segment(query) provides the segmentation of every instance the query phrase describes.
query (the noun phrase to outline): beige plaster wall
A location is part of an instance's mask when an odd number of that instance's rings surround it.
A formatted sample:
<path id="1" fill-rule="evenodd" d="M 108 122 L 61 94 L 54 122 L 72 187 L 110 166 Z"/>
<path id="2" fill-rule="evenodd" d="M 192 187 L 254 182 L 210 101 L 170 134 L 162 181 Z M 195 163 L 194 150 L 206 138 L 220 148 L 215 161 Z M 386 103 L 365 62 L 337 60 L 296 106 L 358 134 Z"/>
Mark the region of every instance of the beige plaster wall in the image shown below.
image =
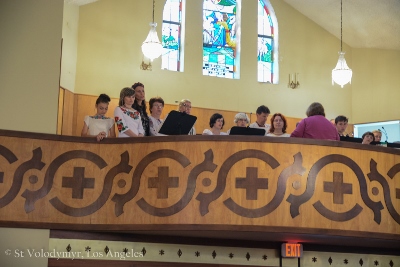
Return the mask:
<path id="1" fill-rule="evenodd" d="M 62 34 L 63 42 L 61 73 L 60 85 L 64 88 L 69 90 L 69 91 L 73 92 L 75 88 L 76 67 L 77 59 L 78 37 L 79 13 L 79 6 L 72 4 L 64 3 L 63 22 Z"/>
<path id="2" fill-rule="evenodd" d="M 1 0 L 0 5 L 0 30 L 1 34 L 0 45 L 0 114 L 2 114 L 0 121 L 0 128 L 4 129 L 48 133 L 56 133 L 57 112 L 59 84 L 63 0 Z"/>
<path id="3" fill-rule="evenodd" d="M 63 0 L 1 0 L 0 5 L 0 31 L 2 36 L 0 42 L 0 114 L 2 114 L 0 121 L 0 128 L 5 129 L 49 133 L 56 133 L 57 111 L 59 84 Z M 9 267 L 42 267 L 47 266 L 47 257 L 29 257 L 28 248 L 32 253 L 32 249 L 48 251 L 49 235 L 50 230 L 0 228 L 0 266 Z M 6 250 L 10 254 L 6 256 Z"/>
<path id="4" fill-rule="evenodd" d="M 327 117 L 332 118 L 340 114 L 351 116 L 352 93 L 350 84 L 343 89 L 331 85 L 331 71 L 336 65 L 340 43 L 338 39 L 292 8 L 283 1 L 275 0 L 271 2 L 278 18 L 280 51 L 279 57 L 280 71 L 280 83 L 277 85 L 257 83 L 257 1 L 244 0 L 242 6 L 241 74 L 239 80 L 234 80 L 202 76 L 202 1 L 186 0 L 186 10 L 185 69 L 183 73 L 160 70 L 161 59 L 156 59 L 153 65 L 153 71 L 144 71 L 139 68 L 142 59 L 141 46 L 149 30 L 148 24 L 151 20 L 152 6 L 148 1 L 118 0 L 103 0 L 92 4 L 80 7 L 77 72 L 75 89 L 76 93 L 95 95 L 105 92 L 114 97 L 118 97 L 120 89 L 139 81 L 145 84 L 147 99 L 157 95 L 161 96 L 170 104 L 183 98 L 190 98 L 194 106 L 227 110 L 236 110 L 254 113 L 258 105 L 265 104 L 270 108 L 272 113 L 279 112 L 291 117 L 304 117 L 306 109 L 311 102 L 318 101 L 325 106 Z M 162 11 L 165 0 L 156 0 L 156 19 L 159 37 L 161 33 Z M 298 72 L 301 88 L 294 90 L 288 88 L 288 74 Z M 347 62 L 352 66 L 352 53 L 348 46 L 344 45 Z"/>
<path id="5" fill-rule="evenodd" d="M 399 106 L 400 96 L 399 76 L 400 72 L 400 47 L 399 50 L 360 49 L 353 49 L 353 60 L 354 64 L 353 71 L 353 103 L 352 107 L 353 121 L 357 123 L 390 120 L 400 120 L 400 110 Z"/>
<path id="6" fill-rule="evenodd" d="M 0 266 L 5 267 L 44 267 L 48 266 L 48 259 L 45 255 L 45 252 L 49 252 L 49 230 L 26 229 L 0 228 Z M 41 254 L 42 250 L 44 254 Z"/>

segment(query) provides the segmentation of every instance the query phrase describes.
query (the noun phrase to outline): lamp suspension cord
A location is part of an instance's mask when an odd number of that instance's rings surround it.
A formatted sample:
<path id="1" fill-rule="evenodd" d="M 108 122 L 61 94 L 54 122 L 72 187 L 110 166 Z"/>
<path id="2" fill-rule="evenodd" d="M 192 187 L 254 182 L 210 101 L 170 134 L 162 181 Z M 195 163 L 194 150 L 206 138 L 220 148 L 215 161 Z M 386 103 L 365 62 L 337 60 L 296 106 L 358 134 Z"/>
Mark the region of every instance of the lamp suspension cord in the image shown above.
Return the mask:
<path id="1" fill-rule="evenodd" d="M 342 51 L 342 0 L 341 1 L 341 53 Z M 154 19 L 154 9 L 153 11 L 153 21 Z"/>
<path id="2" fill-rule="evenodd" d="M 155 4 L 155 0 L 153 0 L 153 6 L 152 17 L 152 21 L 154 24 L 154 16 Z"/>

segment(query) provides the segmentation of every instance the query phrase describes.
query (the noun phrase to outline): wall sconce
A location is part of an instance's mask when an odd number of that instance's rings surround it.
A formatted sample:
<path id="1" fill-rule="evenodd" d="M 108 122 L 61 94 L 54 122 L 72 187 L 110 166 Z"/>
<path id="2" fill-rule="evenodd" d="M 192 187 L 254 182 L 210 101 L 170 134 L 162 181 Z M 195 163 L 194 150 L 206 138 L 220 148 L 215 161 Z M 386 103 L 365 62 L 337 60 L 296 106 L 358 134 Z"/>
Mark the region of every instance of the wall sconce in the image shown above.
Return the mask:
<path id="1" fill-rule="evenodd" d="M 289 80 L 288 87 L 293 88 L 291 89 L 295 89 L 300 86 L 300 84 L 298 80 L 298 73 L 295 73 L 294 76 L 291 74 L 289 74 Z"/>
<path id="2" fill-rule="evenodd" d="M 152 71 L 152 65 L 150 60 L 148 64 L 144 62 L 143 58 L 142 60 L 142 63 L 140 65 L 140 69 L 143 70 Z"/>

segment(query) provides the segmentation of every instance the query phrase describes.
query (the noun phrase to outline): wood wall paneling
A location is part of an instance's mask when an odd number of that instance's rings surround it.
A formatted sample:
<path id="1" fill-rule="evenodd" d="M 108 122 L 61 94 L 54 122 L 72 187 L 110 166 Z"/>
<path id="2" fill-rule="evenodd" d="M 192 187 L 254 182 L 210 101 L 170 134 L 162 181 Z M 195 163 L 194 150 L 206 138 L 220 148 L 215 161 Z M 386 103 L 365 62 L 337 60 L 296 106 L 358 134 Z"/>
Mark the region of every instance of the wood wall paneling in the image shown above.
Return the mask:
<path id="1" fill-rule="evenodd" d="M 64 106 L 63 108 L 64 102 L 64 94 L 65 90 L 62 88 L 60 88 L 59 91 L 58 105 L 57 122 L 57 134 L 60 135 L 62 134 L 63 116 Z"/>
<path id="2" fill-rule="evenodd" d="M 96 112 L 95 107 L 95 103 L 98 96 L 85 95 L 79 94 L 74 94 L 67 90 L 65 90 L 65 96 L 63 112 L 63 135 L 69 135 L 80 136 L 83 125 L 83 120 L 86 115 L 94 115 Z M 191 115 L 197 116 L 197 120 L 195 126 L 197 134 L 201 134 L 204 129 L 209 129 L 209 118 L 215 113 L 219 113 L 223 115 L 225 123 L 223 131 L 226 131 L 235 125 L 233 121 L 236 114 L 243 111 L 230 111 L 214 109 L 200 108 L 196 107 L 193 101 Z M 165 118 L 170 111 L 178 109 L 178 104 L 165 104 L 161 117 Z M 301 119 L 297 118 L 291 118 L 287 118 L 288 125 L 287 132 L 290 133 L 295 129 L 296 125 Z M 118 105 L 118 98 L 112 98 L 107 116 L 113 117 L 114 110 Z M 256 107 L 254 107 L 254 112 L 251 114 L 247 113 L 251 122 L 256 122 L 256 117 L 255 113 Z M 270 124 L 271 115 L 268 119 L 267 123 Z M 147 114 L 150 114 L 149 109 Z"/>
<path id="3" fill-rule="evenodd" d="M 63 105 L 62 122 L 62 132 L 61 130 L 62 135 L 74 135 L 73 128 L 74 116 L 76 108 L 75 99 L 75 94 L 69 91 L 70 90 L 63 89 L 64 93 Z"/>

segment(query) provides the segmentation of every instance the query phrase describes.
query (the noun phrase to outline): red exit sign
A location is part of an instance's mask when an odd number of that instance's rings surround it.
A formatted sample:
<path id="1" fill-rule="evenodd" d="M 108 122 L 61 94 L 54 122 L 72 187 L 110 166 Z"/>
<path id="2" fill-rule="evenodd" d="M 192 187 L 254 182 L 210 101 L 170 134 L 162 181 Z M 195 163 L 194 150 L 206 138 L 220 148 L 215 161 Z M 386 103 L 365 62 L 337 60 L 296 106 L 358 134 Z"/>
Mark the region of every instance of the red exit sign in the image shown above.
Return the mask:
<path id="1" fill-rule="evenodd" d="M 303 248 L 302 244 L 294 243 L 285 243 L 281 245 L 281 253 L 282 257 L 298 258 L 302 257 L 303 253 Z"/>

